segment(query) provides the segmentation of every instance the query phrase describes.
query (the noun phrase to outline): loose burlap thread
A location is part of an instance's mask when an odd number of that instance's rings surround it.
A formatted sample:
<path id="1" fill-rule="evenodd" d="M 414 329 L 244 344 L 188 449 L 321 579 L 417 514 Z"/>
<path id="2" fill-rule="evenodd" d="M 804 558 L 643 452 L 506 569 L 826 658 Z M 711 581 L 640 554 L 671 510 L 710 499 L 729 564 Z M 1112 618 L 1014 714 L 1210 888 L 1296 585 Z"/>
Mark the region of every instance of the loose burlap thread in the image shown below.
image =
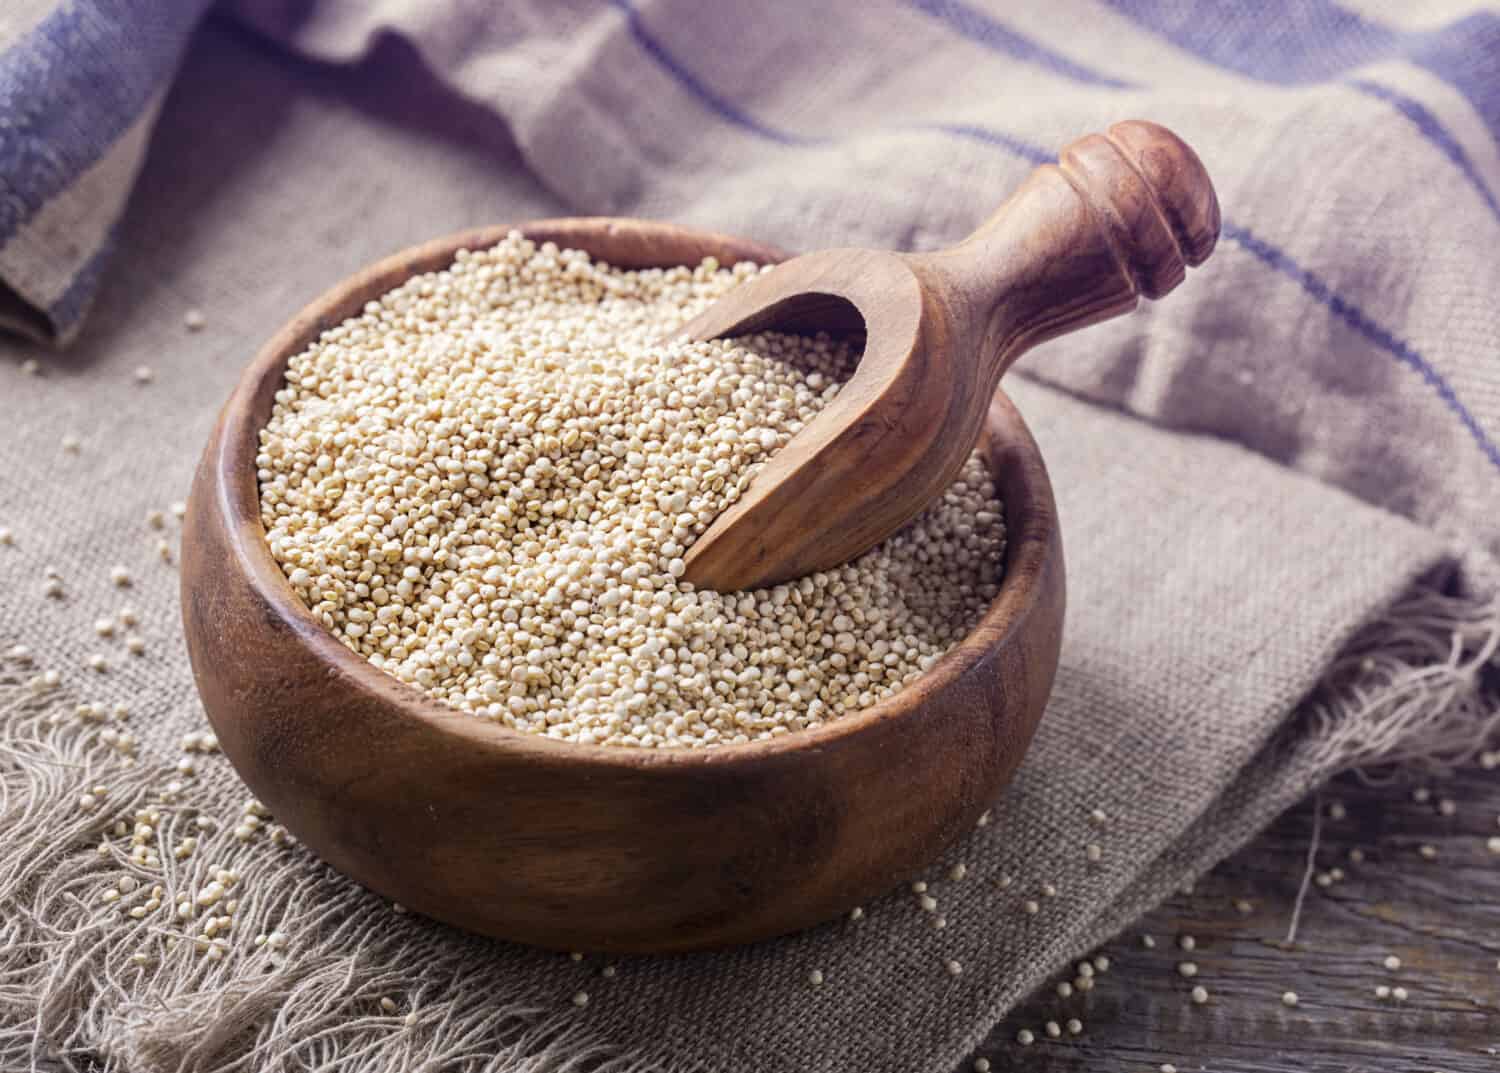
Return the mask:
<path id="1" fill-rule="evenodd" d="M 1017 381 L 1011 392 L 1038 436 L 1057 489 L 1069 568 L 1070 612 L 1056 692 L 1026 763 L 992 814 L 927 876 L 948 925 L 940 931 L 903 890 L 865 905 L 864 918 L 722 953 L 658 959 L 574 960 L 471 936 L 393 909 L 296 846 L 233 836 L 246 793 L 222 757 L 199 758 L 195 777 L 174 773 L 182 733 L 205 728 L 181 647 L 174 567 L 158 560 L 146 514 L 180 497 L 215 411 L 258 342 L 321 288 L 392 248 L 474 224 L 584 210 L 670 214 L 797 247 L 847 241 L 927 245 L 958 235 L 1031 163 L 953 151 L 936 190 L 922 189 L 880 147 L 829 153 L 816 170 L 719 140 L 660 175 L 644 148 L 632 160 L 639 183 L 591 189 L 626 166 L 581 150 L 610 121 L 629 145 L 656 145 L 631 124 L 689 125 L 662 83 L 614 117 L 587 110 L 610 78 L 651 79 L 621 13 L 570 15 L 592 62 L 549 74 L 546 48 L 494 45 L 541 114 L 507 118 L 454 98 L 429 67 L 476 94 L 468 66 L 426 46 L 422 24 L 380 44 L 367 22 L 303 25 L 300 47 L 335 57 L 334 28 L 375 49 L 375 62 L 350 71 L 289 61 L 219 25 L 195 40 L 118 237 L 119 258 L 75 349 L 59 356 L 4 342 L 0 519 L 17 541 L 0 549 L 0 643 L 29 645 L 36 662 L 0 665 L 0 1064 L 155 1071 L 241 1069 L 561 1069 L 949 1070 L 1035 984 L 1228 853 L 1335 770 L 1394 759 L 1460 760 L 1483 741 L 1497 719 L 1491 672 L 1500 626 L 1491 584 L 1495 482 L 1414 375 L 1386 368 L 1291 282 L 1266 282 L 1253 248 L 1232 242 L 1167 305 L 1029 358 L 1049 382 Z M 192 896 L 219 867 L 239 872 L 237 920 L 219 960 L 194 951 L 189 927 L 163 912 L 135 921 L 99 901 L 122 873 Z M 1264 106 L 1225 137 L 1250 138 L 1220 185 L 1232 214 L 1251 219 L 1274 199 L 1239 179 L 1271 140 Z M 140 754 L 130 766 L 72 713 L 79 702 L 128 703 Z M 161 868 L 130 866 L 112 824 L 157 806 Z M 130 604 L 149 647 L 139 659 L 93 633 L 92 622 Z M 1500 393 L 1466 365 L 1452 376 L 1492 428 Z M 919 26 L 855 27 L 897 59 Z M 1081 129 L 1118 116 L 1124 104 L 1065 99 Z M 742 67 L 710 34 L 703 46 L 731 84 Z M 25 683 L 44 667 L 62 672 L 57 693 L 35 697 Z M 1034 918 L 1019 908 L 1047 882 L 1058 889 Z M 63 576 L 64 600 L 41 595 L 46 565 Z M 1127 108 L 1174 118 L 1168 94 Z M 183 862 L 170 851 L 189 832 L 201 847 Z M 108 790 L 93 812 L 76 803 L 95 784 Z M 1413 333 L 1425 315 L 1420 294 L 1407 296 Z M 196 306 L 208 325 L 191 335 L 181 321 Z M 135 578 L 127 590 L 108 581 L 116 562 Z M 18 372 L 25 357 L 44 358 L 41 378 Z M 77 457 L 60 450 L 65 431 L 84 439 Z M 146 388 L 130 376 L 139 363 L 157 371 Z M 94 651 L 109 656 L 106 674 L 84 666 Z M 854 182 L 877 161 L 881 181 Z M 1244 107 L 1219 101 L 1218 122 Z M 252 942 L 276 930 L 284 948 Z"/>

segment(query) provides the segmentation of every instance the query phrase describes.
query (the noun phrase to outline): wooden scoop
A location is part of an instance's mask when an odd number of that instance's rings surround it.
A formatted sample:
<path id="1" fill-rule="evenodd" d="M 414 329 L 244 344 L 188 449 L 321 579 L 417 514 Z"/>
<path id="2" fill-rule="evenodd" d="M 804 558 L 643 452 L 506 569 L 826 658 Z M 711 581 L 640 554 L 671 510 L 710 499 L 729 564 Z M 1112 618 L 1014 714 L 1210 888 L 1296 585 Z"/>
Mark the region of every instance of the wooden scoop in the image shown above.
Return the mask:
<path id="1" fill-rule="evenodd" d="M 1070 144 L 1055 165 L 1041 166 L 977 231 L 953 248 L 923 255 L 839 248 L 794 258 L 738 287 L 682 329 L 687 338 L 703 340 L 769 330 L 797 333 L 865 334 L 864 356 L 834 400 L 766 463 L 738 501 L 715 520 L 686 555 L 685 579 L 700 587 L 729 591 L 768 585 L 846 563 L 901 527 L 943 493 L 975 446 L 999 378 L 1033 344 L 1134 309 L 1139 295 L 1161 298 L 1210 255 L 1219 234 L 1220 213 L 1212 183 L 1194 151 L 1166 128 L 1144 121 L 1126 121 Z"/>

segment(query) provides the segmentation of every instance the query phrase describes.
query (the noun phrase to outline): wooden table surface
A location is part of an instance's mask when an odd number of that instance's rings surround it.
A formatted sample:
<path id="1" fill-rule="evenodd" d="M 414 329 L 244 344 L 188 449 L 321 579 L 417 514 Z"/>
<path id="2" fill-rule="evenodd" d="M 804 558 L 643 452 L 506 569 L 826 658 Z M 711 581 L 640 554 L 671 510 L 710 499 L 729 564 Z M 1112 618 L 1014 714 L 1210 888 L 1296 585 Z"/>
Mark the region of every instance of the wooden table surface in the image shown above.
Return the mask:
<path id="1" fill-rule="evenodd" d="M 1343 879 L 1308 886 L 1295 945 L 1284 942 L 1310 844 L 1315 810 L 1312 798 L 1288 813 L 1247 848 L 1101 949 L 1111 962 L 1090 992 L 1059 998 L 1054 986 L 1074 973 L 1059 974 L 996 1028 L 980 1052 L 996 1071 L 1157 1071 L 1167 1062 L 1183 1073 L 1208 1069 L 1214 1073 L 1500 1073 L 1500 842 L 1491 851 L 1488 840 L 1500 834 L 1500 771 L 1474 768 L 1446 778 L 1375 788 L 1345 776 L 1323 791 L 1318 873 L 1342 868 Z M 1049 1039 L 1043 1026 L 1050 1020 L 1064 1026 L 1070 1017 L 1084 1022 L 1081 1035 Z M 1376 997 L 1380 985 L 1407 990 L 1406 1001 Z M 1184 979 L 1176 967 L 1186 959 L 1200 967 L 1195 979 Z M 1210 992 L 1203 1006 L 1189 1000 L 1195 983 Z M 1015 1041 L 1024 1027 L 1037 1036 L 1029 1047 Z M 1296 1007 L 1284 1006 L 1281 995 L 1290 989 L 1299 995 Z M 1183 934 L 1197 941 L 1191 954 L 1178 947 Z M 1401 959 L 1395 972 L 1383 965 L 1390 954 Z M 1414 800 L 1415 786 L 1427 789 L 1427 801 Z M 1155 949 L 1144 948 L 1142 934 L 1154 937 Z"/>

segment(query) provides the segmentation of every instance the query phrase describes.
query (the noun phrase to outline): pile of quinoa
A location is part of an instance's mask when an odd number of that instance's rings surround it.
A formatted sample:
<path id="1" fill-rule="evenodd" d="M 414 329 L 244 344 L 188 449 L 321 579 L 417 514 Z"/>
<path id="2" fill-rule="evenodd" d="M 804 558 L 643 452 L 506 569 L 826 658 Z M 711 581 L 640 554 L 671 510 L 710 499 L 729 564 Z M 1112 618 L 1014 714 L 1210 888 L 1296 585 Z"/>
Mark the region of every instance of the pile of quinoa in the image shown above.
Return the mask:
<path id="1" fill-rule="evenodd" d="M 453 707 L 516 729 L 574 742 L 649 747 L 710 746 L 759 740 L 818 725 L 869 706 L 912 680 L 971 629 L 997 593 L 1005 541 L 1001 504 L 977 454 L 939 501 L 899 533 L 849 564 L 759 591 L 722 594 L 683 582 L 683 557 L 695 538 L 744 491 L 760 465 L 833 398 L 856 359 L 842 343 L 767 333 L 709 344 L 664 341 L 671 331 L 760 268 L 750 264 L 626 272 L 514 233 L 492 249 L 459 252 L 450 268 L 407 280 L 291 359 L 257 454 L 262 519 L 271 551 L 301 600 L 341 642 L 379 668 Z"/>

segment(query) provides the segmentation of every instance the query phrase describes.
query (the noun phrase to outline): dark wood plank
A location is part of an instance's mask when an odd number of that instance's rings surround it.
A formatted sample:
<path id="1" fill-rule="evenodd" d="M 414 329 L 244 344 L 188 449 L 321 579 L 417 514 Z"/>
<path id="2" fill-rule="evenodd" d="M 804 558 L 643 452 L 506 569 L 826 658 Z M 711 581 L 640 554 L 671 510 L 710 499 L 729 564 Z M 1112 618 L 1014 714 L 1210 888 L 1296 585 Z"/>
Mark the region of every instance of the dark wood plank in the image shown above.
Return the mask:
<path id="1" fill-rule="evenodd" d="M 1060 1000 L 1050 982 L 997 1028 L 980 1052 L 996 1070 L 1123 1072 L 1157 1070 L 1161 1063 L 1217 1073 L 1434 1073 L 1494 1073 L 1500 1069 L 1500 856 L 1488 850 L 1487 839 L 1500 834 L 1500 773 L 1475 769 L 1429 783 L 1431 798 L 1414 802 L 1412 783 L 1372 789 L 1347 776 L 1326 790 L 1318 871 L 1343 868 L 1343 881 L 1308 888 L 1295 947 L 1284 943 L 1312 832 L 1313 804 L 1305 801 L 1186 894 L 1177 896 L 1104 948 L 1112 963 L 1091 992 Z M 1044 1021 L 1083 1020 L 1084 1034 L 1053 1041 L 1043 1035 Z M 1406 1002 L 1375 997 L 1381 984 L 1408 990 Z M 1196 982 L 1210 991 L 1208 1005 L 1193 1006 L 1188 993 Z M 1196 979 L 1183 979 L 1175 967 L 1188 958 L 1200 967 Z M 1183 934 L 1194 935 L 1198 947 L 1189 955 L 1176 945 Z M 1279 998 L 1286 989 L 1298 992 L 1299 1005 L 1288 1009 Z M 1014 1041 L 1022 1027 L 1039 1037 L 1028 1047 Z M 1446 797 L 1457 805 L 1453 816 L 1442 816 L 1438 803 Z M 1344 804 L 1347 819 L 1328 818 L 1333 801 Z M 1402 959 L 1397 972 L 1382 966 L 1388 954 Z M 1423 844 L 1437 848 L 1436 860 L 1422 858 Z M 1142 948 L 1141 934 L 1155 937 L 1155 950 Z M 1235 907 L 1240 898 L 1252 903 L 1248 915 Z M 1348 859 L 1352 848 L 1365 854 L 1360 864 Z"/>

